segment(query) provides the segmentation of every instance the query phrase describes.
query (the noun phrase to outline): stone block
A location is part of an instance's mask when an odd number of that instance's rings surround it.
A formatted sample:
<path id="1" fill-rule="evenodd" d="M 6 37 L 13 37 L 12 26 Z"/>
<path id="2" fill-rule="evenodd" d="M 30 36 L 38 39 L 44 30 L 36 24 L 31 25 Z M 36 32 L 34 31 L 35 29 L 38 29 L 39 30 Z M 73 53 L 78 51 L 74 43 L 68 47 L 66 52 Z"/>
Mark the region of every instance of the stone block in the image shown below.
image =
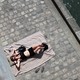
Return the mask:
<path id="1" fill-rule="evenodd" d="M 25 76 L 25 80 L 28 79 L 26 80 L 31 79 L 31 75 L 30 74 L 26 74 Z"/>
<path id="2" fill-rule="evenodd" d="M 6 41 L 5 40 L 5 37 L 1 37 L 0 40 L 2 42 Z"/>
<path id="3" fill-rule="evenodd" d="M 0 28 L 4 27 L 2 26 L 4 25 L 0 24 Z"/>
<path id="4" fill-rule="evenodd" d="M 60 70 L 59 66 L 56 66 L 55 68 L 55 72 L 56 71 Z"/>
<path id="5" fill-rule="evenodd" d="M 2 41 L 2 46 L 7 46 L 8 44 L 7 40 L 6 42 L 5 40 L 3 43 Z"/>

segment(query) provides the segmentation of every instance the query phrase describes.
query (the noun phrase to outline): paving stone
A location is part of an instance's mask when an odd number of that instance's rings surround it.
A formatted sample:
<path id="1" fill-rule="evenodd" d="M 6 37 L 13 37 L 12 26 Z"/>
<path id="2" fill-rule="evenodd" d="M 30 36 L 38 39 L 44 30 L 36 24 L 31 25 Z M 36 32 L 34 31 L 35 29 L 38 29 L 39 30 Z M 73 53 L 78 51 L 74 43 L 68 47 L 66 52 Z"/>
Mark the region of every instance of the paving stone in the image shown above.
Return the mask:
<path id="1" fill-rule="evenodd" d="M 4 0 L 0 0 L 0 2 L 4 2 Z"/>
<path id="2" fill-rule="evenodd" d="M 59 66 L 60 69 L 63 69 L 64 67 L 61 63 Z"/>
<path id="3" fill-rule="evenodd" d="M 68 59 L 67 62 L 69 64 L 73 63 L 72 62 L 71 59 Z"/>
<path id="4" fill-rule="evenodd" d="M 64 67 L 68 66 L 68 64 L 69 63 L 65 62 L 63 64 Z"/>
<path id="5" fill-rule="evenodd" d="M 54 63 L 52 63 L 51 66 L 52 67 L 56 66 L 56 64 Z"/>
<path id="6" fill-rule="evenodd" d="M 62 64 L 63 60 L 61 58 L 58 60 L 60 64 L 61 62 Z"/>
<path id="7" fill-rule="evenodd" d="M 5 22 L 4 21 L 3 26 L 7 26 L 7 23 Z"/>
<path id="8" fill-rule="evenodd" d="M 9 16 L 9 19 L 13 19 L 13 16 Z M 8 18 L 6 18 L 5 21 L 8 21 Z"/>
<path id="9" fill-rule="evenodd" d="M 68 48 L 67 51 L 67 53 L 71 53 L 75 51 L 74 48 L 70 47 L 72 48 Z"/>
<path id="10" fill-rule="evenodd" d="M 2 46 L 4 46 L 8 45 L 8 42 L 6 41 L 4 42 L 2 42 Z"/>
<path id="11" fill-rule="evenodd" d="M 54 78 L 53 74 L 51 74 L 51 75 L 44 78 L 44 79 L 49 80 L 55 79 Z"/>
<path id="12" fill-rule="evenodd" d="M 74 58 L 70 59 L 73 61 L 71 62 L 76 62 L 76 59 Z"/>
<path id="13" fill-rule="evenodd" d="M 20 25 L 20 22 L 16 22 L 16 25 Z"/>
<path id="14" fill-rule="evenodd" d="M 68 71 L 65 67 L 62 71 L 64 72 L 62 73 L 66 73 Z"/>
<path id="15" fill-rule="evenodd" d="M 5 34 L 5 32 L 1 32 L 1 36 L 4 36 Z"/>
<path id="16" fill-rule="evenodd" d="M 2 10 L 1 6 L 0 9 L 1 10 Z"/>
<path id="17" fill-rule="evenodd" d="M 24 5 L 26 4 L 22 4 L 22 7 L 26 6 Z"/>
<path id="18" fill-rule="evenodd" d="M 13 42 L 13 40 L 12 39 L 8 39 L 8 44 L 14 43 Z"/>
<path id="19" fill-rule="evenodd" d="M 4 15 L 1 15 L 1 18 L 4 18 Z"/>
<path id="20" fill-rule="evenodd" d="M 44 74 L 47 76 L 51 75 L 50 74 L 49 70 L 48 72 L 47 70 Z"/>
<path id="21" fill-rule="evenodd" d="M 19 35 L 20 34 L 19 31 L 15 31 L 15 35 Z"/>
<path id="22" fill-rule="evenodd" d="M 20 24 L 19 28 L 23 28 L 25 26 L 21 25 Z"/>
<path id="23" fill-rule="evenodd" d="M 58 76 L 56 78 L 63 75 L 64 74 L 62 70 L 61 70 L 57 72 L 58 74 Z"/>
<path id="24" fill-rule="evenodd" d="M 51 58 L 52 63 L 54 61 L 56 60 L 53 58 Z"/>
<path id="25" fill-rule="evenodd" d="M 5 37 L 1 37 L 0 40 L 1 42 L 5 41 Z"/>
<path id="26" fill-rule="evenodd" d="M 59 48 L 61 46 L 58 44 L 54 47 Z"/>
<path id="27" fill-rule="evenodd" d="M 44 4 L 44 1 L 41 1 L 41 4 Z"/>
<path id="28" fill-rule="evenodd" d="M 71 44 L 67 44 L 66 46 L 67 48 L 71 48 L 72 47 Z"/>
<path id="29" fill-rule="evenodd" d="M 7 41 L 9 39 L 9 35 L 6 35 L 5 38 Z"/>
<path id="30" fill-rule="evenodd" d="M 5 36 L 7 35 L 10 34 L 10 31 L 8 29 L 4 31 L 5 33 L 4 37 Z"/>
<path id="31" fill-rule="evenodd" d="M 72 69 L 72 74 L 76 74 L 77 72 L 77 70 L 75 68 L 73 71 Z"/>
<path id="32" fill-rule="evenodd" d="M 61 32 L 61 36 L 64 36 L 66 34 L 62 33 Z"/>
<path id="33" fill-rule="evenodd" d="M 69 44 L 69 41 L 67 40 L 64 41 L 65 44 Z"/>
<path id="34" fill-rule="evenodd" d="M 77 75 L 73 75 L 72 78 L 72 80 L 78 80 L 78 76 Z"/>
<path id="35" fill-rule="evenodd" d="M 4 21 L 5 20 L 0 20 L 0 23 L 3 23 Z"/>
<path id="36" fill-rule="evenodd" d="M 11 32 L 14 32 L 14 28 L 13 29 L 12 27 Z"/>
<path id="37" fill-rule="evenodd" d="M 30 74 L 26 74 L 28 75 L 25 75 L 25 79 L 31 79 L 31 75 Z"/>
<path id="38" fill-rule="evenodd" d="M 56 78 L 55 80 L 62 80 L 60 78 Z"/>
<path id="39" fill-rule="evenodd" d="M 1 10 L 0 13 L 3 14 L 4 14 L 4 11 Z"/>
<path id="40" fill-rule="evenodd" d="M 4 31 L 8 28 L 6 27 L 4 27 L 3 26 L 2 31 Z"/>
<path id="41" fill-rule="evenodd" d="M 64 74 L 63 77 L 65 79 L 69 76 L 66 74 Z"/>
<path id="42" fill-rule="evenodd" d="M 16 21 L 16 19 L 14 19 L 13 18 L 12 23 L 15 23 Z"/>
<path id="43" fill-rule="evenodd" d="M 2 26 L 4 25 L 0 24 L 0 28 L 4 27 Z"/>
<path id="44" fill-rule="evenodd" d="M 9 15 L 12 16 L 13 16 L 13 12 L 9 12 Z"/>
<path id="45" fill-rule="evenodd" d="M 13 37 L 13 41 L 16 42 L 19 40 L 17 39 L 23 38 L 23 36 L 22 36 L 19 38 L 19 36 L 15 37 Z"/>
<path id="46" fill-rule="evenodd" d="M 25 15 L 26 19 L 28 16 L 26 13 Z"/>
<path id="47" fill-rule="evenodd" d="M 63 31 L 60 27 L 58 30 L 59 32 L 63 32 Z"/>
<path id="48" fill-rule="evenodd" d="M 16 34 L 11 33 L 10 36 L 11 37 L 13 38 L 15 35 Z"/>
<path id="49" fill-rule="evenodd" d="M 21 15 L 21 13 L 18 13 L 17 16 L 20 17 Z"/>
<path id="50" fill-rule="evenodd" d="M 24 15 L 26 13 L 23 11 L 22 10 L 21 15 Z"/>
<path id="51" fill-rule="evenodd" d="M 58 73 L 55 73 L 54 76 L 55 78 L 58 77 Z"/>
<path id="52" fill-rule="evenodd" d="M 55 66 L 55 71 L 61 70 L 60 69 L 58 65 L 56 68 Z"/>

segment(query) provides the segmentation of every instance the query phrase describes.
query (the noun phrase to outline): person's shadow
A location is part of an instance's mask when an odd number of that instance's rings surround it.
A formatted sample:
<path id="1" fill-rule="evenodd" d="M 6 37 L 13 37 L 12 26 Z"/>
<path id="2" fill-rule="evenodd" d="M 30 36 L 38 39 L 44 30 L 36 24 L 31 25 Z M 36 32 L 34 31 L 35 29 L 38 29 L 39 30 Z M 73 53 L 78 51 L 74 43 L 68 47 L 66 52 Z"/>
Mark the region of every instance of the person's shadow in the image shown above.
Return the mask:
<path id="1" fill-rule="evenodd" d="M 44 52 L 42 48 L 39 53 L 38 55 L 37 53 L 32 57 L 35 58 L 39 58 L 39 59 L 43 56 Z"/>

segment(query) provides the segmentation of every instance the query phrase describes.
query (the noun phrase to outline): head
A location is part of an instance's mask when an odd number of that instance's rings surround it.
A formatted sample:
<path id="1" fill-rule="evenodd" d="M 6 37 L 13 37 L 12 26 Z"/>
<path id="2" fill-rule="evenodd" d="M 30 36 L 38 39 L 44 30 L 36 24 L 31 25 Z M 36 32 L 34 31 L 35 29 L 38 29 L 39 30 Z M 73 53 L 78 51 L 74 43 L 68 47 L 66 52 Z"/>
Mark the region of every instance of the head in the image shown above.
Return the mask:
<path id="1" fill-rule="evenodd" d="M 44 46 L 44 51 L 48 49 L 48 45 L 46 43 L 42 43 L 43 48 Z"/>
<path id="2" fill-rule="evenodd" d="M 10 57 L 11 61 L 15 61 L 15 60 L 14 56 L 12 56 Z"/>

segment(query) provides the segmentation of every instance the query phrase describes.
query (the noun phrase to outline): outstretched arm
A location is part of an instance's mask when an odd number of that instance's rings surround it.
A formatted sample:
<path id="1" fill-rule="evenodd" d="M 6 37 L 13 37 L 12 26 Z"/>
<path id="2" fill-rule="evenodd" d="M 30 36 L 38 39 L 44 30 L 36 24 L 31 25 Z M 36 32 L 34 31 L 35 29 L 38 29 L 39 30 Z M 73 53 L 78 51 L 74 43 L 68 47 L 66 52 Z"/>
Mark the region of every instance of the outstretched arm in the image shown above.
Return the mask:
<path id="1" fill-rule="evenodd" d="M 20 59 L 18 59 L 16 65 L 16 67 L 19 71 L 20 69 Z"/>

